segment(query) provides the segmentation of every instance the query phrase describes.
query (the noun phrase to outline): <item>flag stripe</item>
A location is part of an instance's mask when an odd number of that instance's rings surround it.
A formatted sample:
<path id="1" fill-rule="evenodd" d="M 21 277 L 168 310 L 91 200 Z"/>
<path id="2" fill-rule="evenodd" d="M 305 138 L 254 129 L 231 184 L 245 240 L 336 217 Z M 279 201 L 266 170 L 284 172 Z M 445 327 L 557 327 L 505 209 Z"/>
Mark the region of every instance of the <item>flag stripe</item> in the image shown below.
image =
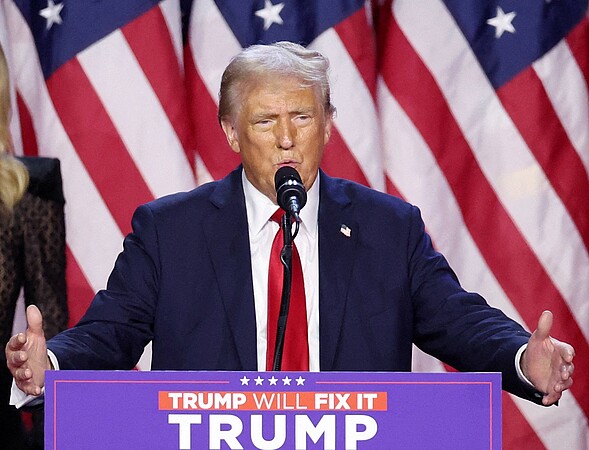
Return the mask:
<path id="1" fill-rule="evenodd" d="M 334 127 L 332 131 L 331 137 L 329 142 L 325 149 L 321 165 L 322 168 L 330 175 L 349 179 L 367 185 L 369 184 L 361 167 L 351 153 L 342 138 L 338 130 Z"/>
<path id="2" fill-rule="evenodd" d="M 577 401 L 578 396 L 564 395 L 560 400 L 557 408 L 540 408 L 536 405 L 529 402 L 518 397 L 512 396 L 512 399 L 524 417 L 534 430 L 546 447 L 553 449 L 559 449 L 566 448 L 584 450 L 586 446 L 585 443 L 589 442 L 589 428 L 586 415 Z"/>
<path id="3" fill-rule="evenodd" d="M 332 96 L 334 105 L 343 104 L 347 106 L 338 111 L 335 124 L 347 147 L 360 166 L 370 186 L 380 190 L 384 190 L 384 179 L 382 169 L 382 161 L 378 153 L 375 154 L 375 149 L 379 149 L 378 131 L 378 117 L 371 93 L 364 83 L 361 75 L 355 63 L 351 58 L 339 36 L 334 29 L 329 29 L 323 33 L 310 44 L 309 48 L 319 51 L 329 58 L 333 72 L 339 75 L 332 80 Z"/>
<path id="4" fill-rule="evenodd" d="M 589 115 L 589 87 L 587 83 L 589 68 L 585 60 L 585 68 L 577 62 L 583 63 L 579 58 L 575 58 L 572 47 L 568 45 L 568 42 L 579 47 L 579 43 L 576 39 L 572 38 L 567 41 L 563 40 L 547 54 L 533 64 L 534 69 L 540 78 L 553 105 L 573 145 L 584 165 L 585 171 L 589 172 L 589 131 L 585 120 Z M 577 26 L 572 34 L 580 38 Z M 568 87 L 562 90 L 563 84 Z M 589 42 L 589 34 L 585 43 Z"/>
<path id="5" fill-rule="evenodd" d="M 373 99 L 376 100 L 376 75 L 377 77 L 376 50 L 372 27 L 368 22 L 365 9 L 362 8 L 345 20 L 337 24 L 334 28 L 345 46 L 347 52 L 355 63 L 358 70 Z"/>
<path id="6" fill-rule="evenodd" d="M 586 249 L 589 249 L 589 196 L 579 196 L 578 192 L 589 192 L 589 178 L 577 153 L 574 149 L 552 105 L 540 80 L 532 68 L 522 72 L 498 90 L 498 96 L 531 150 L 573 219 L 584 242 Z"/>
<path id="7" fill-rule="evenodd" d="M 386 192 L 392 195 L 396 196 L 400 198 L 405 198 L 401 193 L 395 184 L 394 184 L 389 176 L 386 176 L 385 179 L 386 188 Z"/>
<path id="8" fill-rule="evenodd" d="M 420 206 L 429 232 L 435 239 L 434 245 L 447 257 L 453 267 L 460 276 L 461 283 L 468 290 L 475 290 L 483 294 L 492 304 L 520 323 L 525 323 L 488 267 L 461 217 L 460 211 L 444 175 L 419 132 L 395 100 L 381 83 L 379 87 L 379 98 L 382 116 L 388 118 L 390 125 L 383 129 L 383 142 L 388 143 L 386 166 L 389 177 L 397 181 L 405 197 L 412 199 Z M 582 424 L 585 416 L 578 403 L 571 401 L 561 401 L 558 410 L 560 415 L 571 419 L 564 422 L 552 413 L 550 408 L 540 408 L 523 400 L 516 405 L 530 416 L 526 409 L 527 404 L 537 412 L 528 422 L 537 430 L 558 428 L 559 433 L 568 433 L 572 436 L 578 434 L 578 429 L 583 429 Z M 436 371 L 441 364 L 422 352 L 415 351 L 412 368 L 418 371 Z M 427 179 L 429 183 L 415 183 L 415 179 Z M 412 152 L 402 151 L 390 151 L 409 148 Z M 504 434 L 507 443 L 512 437 Z M 440 209 L 444 210 L 444 214 L 436 213 Z M 575 398 L 567 394 L 566 400 Z M 515 416 L 512 420 L 522 420 Z"/>
<path id="9" fill-rule="evenodd" d="M 223 133 L 216 119 L 217 113 L 218 95 L 222 73 L 232 57 L 239 52 L 241 48 L 213 0 L 198 0 L 193 3 L 189 30 L 187 50 L 185 52 L 185 68 L 192 127 L 193 127 L 196 150 L 205 167 L 204 171 L 215 179 L 223 177 L 240 163 L 239 157 L 230 150 Z M 209 42 L 223 43 L 223 45 L 210 46 Z M 198 182 L 203 182 L 200 176 Z"/>
<path id="10" fill-rule="evenodd" d="M 186 60 L 186 71 L 194 67 L 202 79 L 202 81 L 214 103 L 218 103 L 218 95 L 222 73 L 232 57 L 241 50 L 241 46 L 222 16 L 214 0 L 194 0 L 192 8 L 192 15 L 190 20 L 188 41 L 191 52 L 191 61 Z M 201 101 L 197 96 L 191 99 L 195 102 Z M 211 45 L 211 43 L 221 43 L 224 45 Z"/>
<path id="11" fill-rule="evenodd" d="M 153 8 L 136 20 L 123 27 L 122 31 L 141 68 L 148 80 L 180 141 L 186 157 L 189 163 L 187 167 L 194 167 L 194 155 L 188 118 L 188 108 L 186 102 L 185 88 L 171 34 L 168 31 L 167 24 L 160 8 Z M 149 30 L 156 36 L 161 36 L 161 38 L 146 39 L 143 30 Z M 173 147 L 160 150 L 164 155 Z"/>
<path id="12" fill-rule="evenodd" d="M 543 307 L 558 311 L 560 319 L 554 326 L 554 333 L 568 341 L 578 343 L 577 352 L 589 351 L 589 347 L 570 312 L 568 306 L 503 208 L 495 193 L 487 181 L 455 121 L 436 83 L 425 66 L 399 31 L 394 39 L 390 38 L 383 57 L 384 64 L 382 74 L 387 86 L 419 130 L 436 158 L 438 165 L 442 168 L 456 198 L 469 230 L 491 269 L 527 324 L 533 329 Z M 405 71 L 395 71 L 394 61 L 403 61 L 405 66 L 412 69 Z M 573 385 L 573 392 L 586 390 L 586 380 Z M 535 280 L 532 286 L 524 286 L 518 280 L 529 278 Z M 444 146 L 446 142 L 453 142 L 451 159 Z M 580 372 L 589 368 L 587 361 L 581 361 L 578 365 Z M 589 404 L 586 399 L 582 399 L 582 406 L 587 412 Z M 437 121 L 432 123 L 430 115 L 433 110 Z M 496 242 L 506 242 L 499 250 Z M 392 19 L 391 28 L 397 28 Z M 528 302 L 528 298 L 534 298 L 535 302 Z"/>
<path id="13" fill-rule="evenodd" d="M 566 39 L 573 55 L 584 76 L 586 85 L 586 91 L 589 90 L 589 52 L 587 52 L 587 44 L 589 41 L 589 17 L 585 17 L 585 19 L 581 21 L 577 27 L 575 27 Z"/>
<path id="14" fill-rule="evenodd" d="M 557 288 L 567 300 L 573 313 L 586 338 L 589 339 L 589 322 L 581 319 L 588 309 L 586 299 L 589 295 L 589 284 L 578 281 L 589 278 L 589 256 L 577 229 L 527 145 L 515 127 L 512 119 L 506 112 L 464 37 L 456 28 L 455 22 L 443 4 L 435 0 L 424 0 L 429 11 L 427 16 L 421 18 L 409 3 L 393 2 L 394 12 L 403 33 L 417 52 L 417 60 L 424 62 L 442 91 L 444 98 L 450 99 L 452 120 L 457 122 L 480 168 L 508 214 L 529 245 Z M 439 134 L 449 146 L 445 156 L 450 159 L 455 158 L 448 136 L 444 136 L 444 122 L 440 122 Z M 428 36 L 432 34 L 445 37 L 444 44 L 434 49 Z M 426 100 L 423 104 L 413 104 L 411 108 L 432 108 Z M 476 177 L 471 174 L 463 182 L 467 185 L 470 179 L 476 182 Z M 405 60 L 399 59 L 397 64 L 405 66 Z M 532 272 L 529 279 L 539 281 Z M 432 117 L 437 117 L 436 110 L 432 109 Z M 539 289 L 538 284 L 533 284 L 532 290 Z"/>
<path id="15" fill-rule="evenodd" d="M 78 54 L 77 59 L 91 84 L 97 99 L 113 127 L 108 131 L 118 134 L 118 139 L 122 145 L 120 152 L 125 150 L 149 190 L 150 197 L 145 197 L 145 201 L 173 192 L 186 189 L 193 185 L 193 178 L 179 140 L 161 104 L 121 31 L 117 30 Z M 141 35 L 150 42 L 157 40 L 157 35 L 150 34 L 155 30 L 147 29 Z M 138 205 L 131 196 L 129 204 L 133 209 Z M 113 60 L 118 62 L 115 69 L 109 65 Z M 177 70 L 177 65 L 173 59 L 172 71 Z M 90 129 L 86 129 L 86 135 L 91 136 Z M 146 126 L 146 124 L 157 124 L 157 126 Z"/>
<path id="16" fill-rule="evenodd" d="M 589 173 L 589 132 L 586 119 L 589 115 L 589 101 L 588 90 L 582 69 L 577 63 L 566 41 L 562 41 L 542 58 L 534 63 L 533 67 L 540 80 L 559 119 L 579 158 L 582 162 L 584 171 Z M 563 84 L 567 86 L 567 89 L 562 89 Z"/>
<path id="17" fill-rule="evenodd" d="M 153 199 L 153 195 L 136 167 L 119 135 L 115 126 L 101 102 L 77 59 L 73 59 L 64 64 L 47 82 L 47 86 L 59 117 L 65 128 L 70 139 L 105 203 L 123 234 L 130 232 L 130 219 L 136 206 Z M 124 177 L 117 176 L 109 171 L 103 170 L 105 166 L 116 167 Z M 75 85 L 78 93 L 76 97 L 69 96 L 67 91 L 71 85 Z M 101 140 L 96 140 L 95 136 L 100 136 Z M 92 135 L 87 131 L 92 130 Z M 121 192 L 126 193 L 122 197 Z"/>
<path id="18" fill-rule="evenodd" d="M 94 294 L 93 290 L 81 269 L 79 264 L 68 245 L 66 247 L 66 268 L 67 290 L 69 318 L 68 327 L 74 326 L 81 318 L 87 309 Z"/>
<path id="19" fill-rule="evenodd" d="M 177 0 L 161 0 L 158 6 L 166 22 L 169 33 L 164 33 L 164 29 L 162 32 L 161 39 L 166 41 L 170 39 L 173 45 L 174 51 L 176 55 L 177 61 L 182 74 L 184 70 L 184 47 L 183 18 L 183 14 Z M 187 99 L 179 99 L 184 102 Z"/>
<path id="20" fill-rule="evenodd" d="M 402 196 L 416 203 L 420 208 L 429 232 L 434 239 L 435 245 L 447 258 L 454 269 L 461 275 L 460 280 L 465 289 L 479 292 L 489 300 L 493 306 L 498 307 L 515 320 L 523 324 L 522 319 L 490 270 L 466 225 L 450 186 L 430 149 L 418 130 L 396 100 L 381 81 L 379 88 L 379 99 L 383 114 L 390 122 L 390 126 L 383 129 L 383 140 L 388 144 L 385 148 L 386 152 L 386 165 L 388 178 L 395 180 Z M 414 183 L 416 179 L 427 179 L 428 183 Z M 395 151 L 409 147 L 412 152 Z M 446 214 L 437 213 L 438 208 L 442 208 Z"/>
<path id="21" fill-rule="evenodd" d="M 30 113 L 23 100 L 21 95 L 18 92 L 16 96 L 17 102 L 17 109 L 19 113 L 21 132 L 21 137 L 24 153 L 29 156 L 38 156 L 39 152 L 38 145 L 34 131 L 32 118 Z"/>
<path id="22" fill-rule="evenodd" d="M 509 435 L 512 448 L 519 448 L 529 450 L 541 450 L 546 448 L 526 419 L 520 414 L 516 405 L 509 394 L 502 392 L 502 426 L 504 435 Z"/>
<path id="23" fill-rule="evenodd" d="M 18 8 L 11 2 L 7 2 L 5 10 L 9 27 L 9 32 L 12 37 L 14 60 L 13 72 L 16 80 L 16 87 L 27 110 L 31 112 L 36 141 L 42 143 L 39 154 L 60 159 L 64 179 L 63 184 L 65 198 L 66 236 L 67 244 L 78 261 L 94 292 L 103 287 L 112 267 L 112 261 L 121 248 L 122 234 L 105 205 L 62 125 L 58 117 L 51 99 L 40 68 L 32 35 Z"/>
<path id="24" fill-rule="evenodd" d="M 186 75 L 189 92 L 189 96 L 194 99 L 190 104 L 193 127 L 197 151 L 211 176 L 216 179 L 223 177 L 240 163 L 239 157 L 230 149 L 222 130 L 217 120 L 217 106 L 215 102 L 210 96 L 207 89 L 200 76 L 195 70 L 191 53 L 187 51 L 186 62 Z"/>

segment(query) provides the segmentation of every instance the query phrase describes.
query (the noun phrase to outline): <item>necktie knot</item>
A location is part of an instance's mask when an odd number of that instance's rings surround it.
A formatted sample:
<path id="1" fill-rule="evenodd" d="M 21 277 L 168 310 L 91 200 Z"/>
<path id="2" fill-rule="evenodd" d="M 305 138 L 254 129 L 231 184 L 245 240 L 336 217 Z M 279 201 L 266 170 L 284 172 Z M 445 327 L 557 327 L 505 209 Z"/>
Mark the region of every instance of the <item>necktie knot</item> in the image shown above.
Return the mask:
<path id="1" fill-rule="evenodd" d="M 279 208 L 279 209 L 276 210 L 271 217 L 270 220 L 279 224 L 280 226 L 282 217 L 284 214 L 283 210 Z"/>

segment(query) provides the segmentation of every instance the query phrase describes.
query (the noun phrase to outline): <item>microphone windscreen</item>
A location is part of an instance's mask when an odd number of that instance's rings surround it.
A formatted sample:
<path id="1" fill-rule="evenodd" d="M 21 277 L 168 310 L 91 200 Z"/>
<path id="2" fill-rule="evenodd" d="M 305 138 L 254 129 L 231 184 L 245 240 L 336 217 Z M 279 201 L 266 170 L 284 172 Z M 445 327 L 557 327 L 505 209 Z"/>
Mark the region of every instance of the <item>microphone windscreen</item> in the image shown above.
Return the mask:
<path id="1" fill-rule="evenodd" d="M 275 174 L 274 181 L 275 179 L 275 188 L 278 192 L 279 187 L 285 183 L 289 179 L 294 180 L 302 184 L 301 178 L 298 172 L 293 168 L 289 166 L 284 166 L 279 168 Z"/>
<path id="2" fill-rule="evenodd" d="M 290 211 L 296 213 L 305 205 L 307 198 L 305 187 L 299 174 L 295 169 L 289 166 L 282 166 L 275 174 L 275 187 L 277 195 L 277 202 L 280 207 L 287 211 Z M 297 210 L 291 211 L 289 207 L 289 202 L 291 202 L 294 201 L 297 206 Z"/>

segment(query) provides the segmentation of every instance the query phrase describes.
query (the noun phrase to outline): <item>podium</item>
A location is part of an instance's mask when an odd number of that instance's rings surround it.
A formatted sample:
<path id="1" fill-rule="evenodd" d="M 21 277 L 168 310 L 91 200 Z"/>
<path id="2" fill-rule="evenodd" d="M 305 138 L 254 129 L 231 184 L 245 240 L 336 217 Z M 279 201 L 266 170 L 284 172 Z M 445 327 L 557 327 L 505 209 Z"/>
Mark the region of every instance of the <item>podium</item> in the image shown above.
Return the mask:
<path id="1" fill-rule="evenodd" d="M 501 448 L 501 375 L 496 373 L 271 372 L 79 371 L 48 371 L 46 375 L 45 411 L 45 450 L 104 449 L 325 449 L 478 449 L 493 450 Z"/>

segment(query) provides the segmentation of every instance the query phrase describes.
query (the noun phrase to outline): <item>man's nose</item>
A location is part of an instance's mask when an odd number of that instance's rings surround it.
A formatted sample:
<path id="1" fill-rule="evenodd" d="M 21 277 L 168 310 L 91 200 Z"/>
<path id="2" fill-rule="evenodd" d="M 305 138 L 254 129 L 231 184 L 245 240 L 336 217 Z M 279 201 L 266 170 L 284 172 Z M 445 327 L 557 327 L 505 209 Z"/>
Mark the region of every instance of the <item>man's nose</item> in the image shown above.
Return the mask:
<path id="1" fill-rule="evenodd" d="M 296 135 L 296 129 L 289 120 L 286 120 L 277 122 L 276 131 L 276 143 L 277 147 L 283 149 L 287 149 L 291 148 L 294 144 L 294 140 Z"/>

